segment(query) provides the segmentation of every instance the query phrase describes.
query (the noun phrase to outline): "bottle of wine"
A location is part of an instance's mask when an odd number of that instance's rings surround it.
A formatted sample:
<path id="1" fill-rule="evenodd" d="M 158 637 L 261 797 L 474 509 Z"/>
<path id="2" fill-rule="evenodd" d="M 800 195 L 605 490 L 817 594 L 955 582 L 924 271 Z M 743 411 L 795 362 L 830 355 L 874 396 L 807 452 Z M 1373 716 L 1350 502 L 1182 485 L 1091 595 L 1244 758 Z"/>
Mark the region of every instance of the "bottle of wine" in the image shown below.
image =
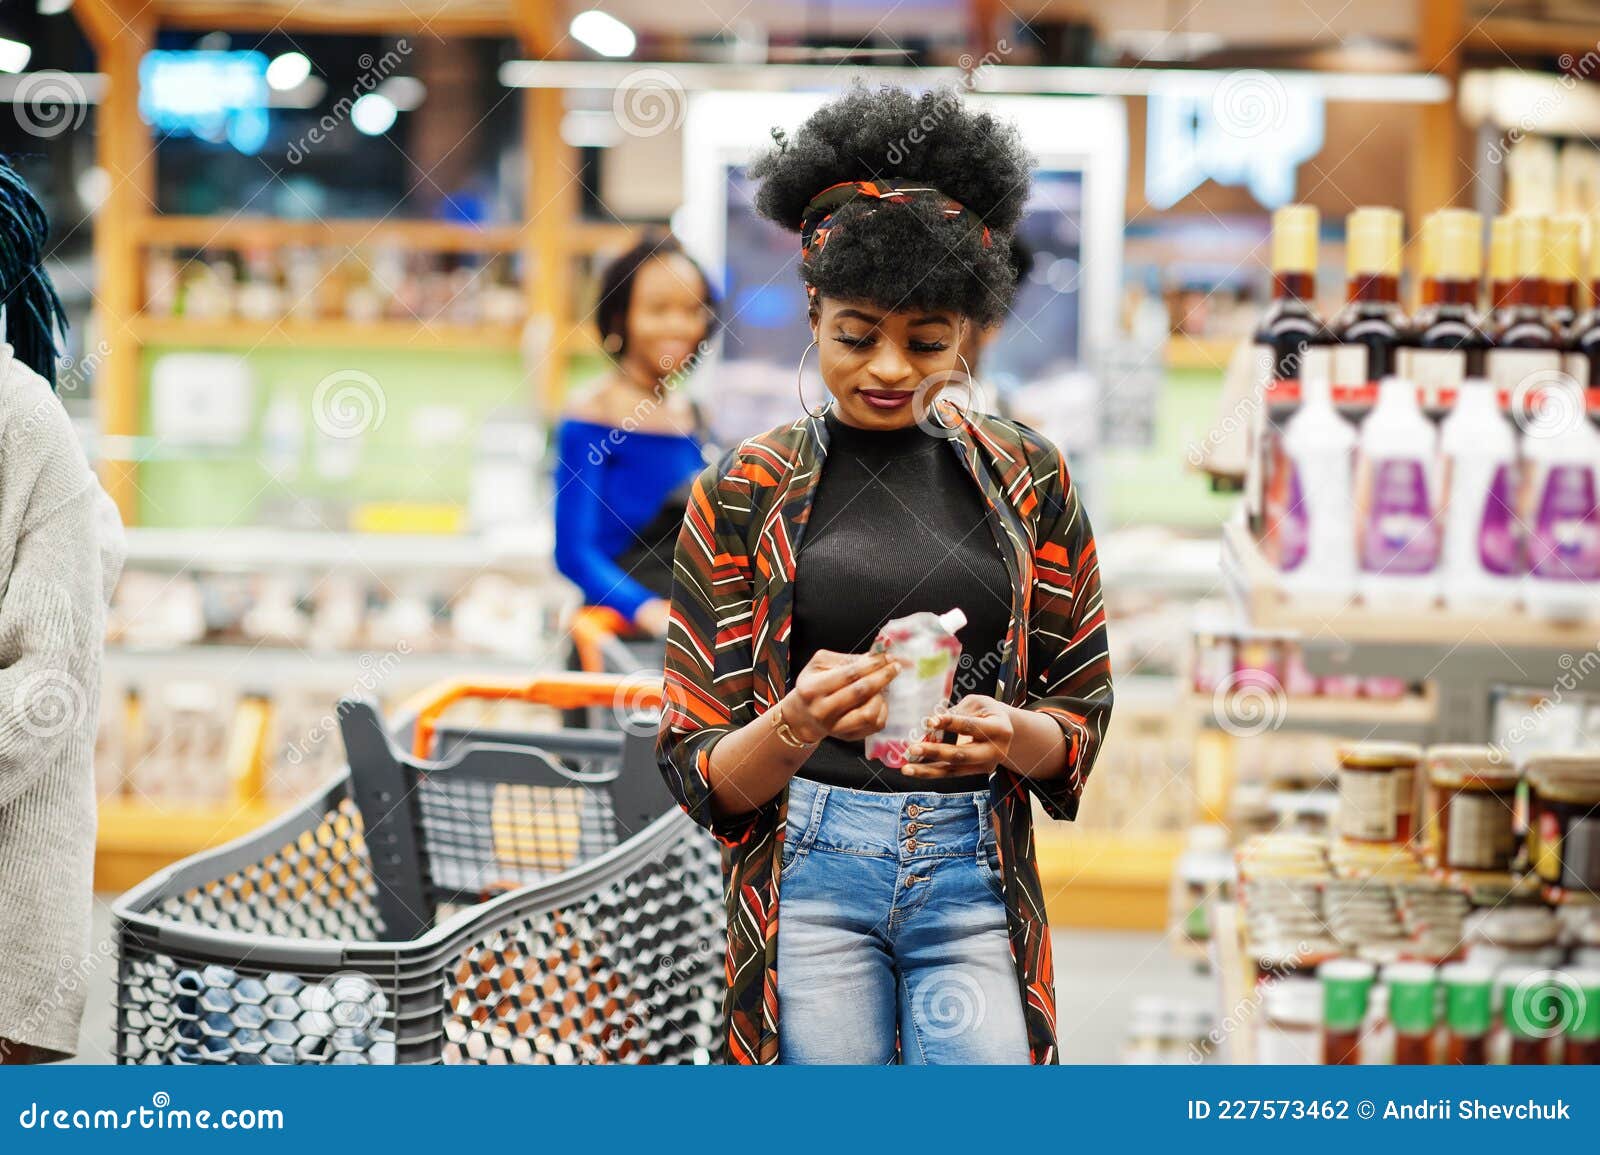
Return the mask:
<path id="1" fill-rule="evenodd" d="M 1254 336 L 1257 403 L 1251 411 L 1251 438 L 1246 480 L 1246 511 L 1251 528 L 1270 557 L 1275 557 L 1275 530 L 1288 499 L 1281 438 L 1283 424 L 1298 406 L 1300 382 L 1305 374 L 1328 374 L 1329 333 L 1314 309 L 1314 300 L 1320 218 L 1314 206 L 1289 205 L 1274 212 L 1271 250 L 1272 300 Z"/>
<path id="2" fill-rule="evenodd" d="M 1564 335 L 1578 314 L 1581 295 L 1583 219 L 1575 215 L 1554 216 L 1547 222 L 1543 270 L 1546 286 L 1547 323 L 1559 334 Z"/>
<path id="3" fill-rule="evenodd" d="M 1481 377 L 1485 370 L 1485 358 L 1490 342 L 1482 328 L 1476 306 L 1482 271 L 1482 218 L 1478 213 L 1460 209 L 1443 209 L 1428 216 L 1423 233 L 1433 241 L 1424 250 L 1423 284 L 1428 285 L 1432 300 L 1413 317 L 1397 360 L 1398 375 L 1419 385 L 1426 410 L 1438 411 L 1467 377 Z"/>
<path id="4" fill-rule="evenodd" d="M 1592 237 L 1587 259 L 1591 299 L 1591 304 L 1574 322 L 1569 331 L 1565 344 L 1564 370 L 1576 383 L 1584 388 L 1586 397 L 1591 397 L 1600 385 L 1600 233 Z M 1593 228 L 1600 230 L 1600 217 L 1591 222 Z"/>
<path id="5" fill-rule="evenodd" d="M 1502 308 L 1507 302 L 1512 282 L 1512 218 L 1507 215 L 1493 217 L 1490 227 L 1489 258 L 1489 274 L 1487 310 L 1492 313 Z"/>
<path id="6" fill-rule="evenodd" d="M 1528 391 L 1552 380 L 1562 370 L 1561 339 L 1546 321 L 1547 286 L 1544 279 L 1546 222 L 1541 215 L 1519 213 L 1510 217 L 1509 283 L 1505 289 L 1503 304 L 1495 310 L 1489 332 L 1492 344 L 1486 358 L 1487 376 L 1501 394 L 1512 398 L 1513 404 Z"/>
<path id="7" fill-rule="evenodd" d="M 1367 409 L 1376 398 L 1378 381 L 1395 373 L 1395 356 L 1407 323 L 1398 299 L 1403 225 L 1401 214 L 1393 208 L 1364 207 L 1355 209 L 1346 220 L 1347 279 L 1347 304 L 1328 326 L 1335 343 L 1333 354 L 1333 390 L 1335 402 L 1348 412 Z"/>

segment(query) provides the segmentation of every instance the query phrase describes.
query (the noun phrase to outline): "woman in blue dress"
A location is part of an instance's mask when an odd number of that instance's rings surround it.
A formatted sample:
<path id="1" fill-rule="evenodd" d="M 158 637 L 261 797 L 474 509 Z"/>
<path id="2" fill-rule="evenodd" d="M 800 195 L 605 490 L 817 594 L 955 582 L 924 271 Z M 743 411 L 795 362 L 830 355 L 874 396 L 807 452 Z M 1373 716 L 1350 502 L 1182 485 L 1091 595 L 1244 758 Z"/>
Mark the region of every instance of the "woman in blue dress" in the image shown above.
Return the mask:
<path id="1" fill-rule="evenodd" d="M 684 490 L 705 465 L 699 420 L 685 382 L 703 356 L 717 322 L 715 295 L 706 276 L 673 238 L 643 241 L 613 262 L 603 274 L 596 316 L 603 346 L 614 362 L 605 379 L 568 409 L 558 434 L 555 562 L 562 573 L 581 588 L 586 604 L 614 610 L 639 634 L 657 638 L 665 634 L 677 531 L 685 505 Z"/>

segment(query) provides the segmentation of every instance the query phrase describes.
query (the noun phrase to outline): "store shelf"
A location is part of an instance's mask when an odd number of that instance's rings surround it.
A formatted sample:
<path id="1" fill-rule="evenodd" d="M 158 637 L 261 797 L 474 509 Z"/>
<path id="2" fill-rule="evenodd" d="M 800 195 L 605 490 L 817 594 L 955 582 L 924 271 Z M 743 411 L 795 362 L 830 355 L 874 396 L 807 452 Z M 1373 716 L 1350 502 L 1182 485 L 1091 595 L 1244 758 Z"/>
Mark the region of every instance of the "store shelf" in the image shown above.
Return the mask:
<path id="1" fill-rule="evenodd" d="M 540 661 L 478 653 L 427 653 L 372 650 L 356 652 L 316 652 L 276 646 L 218 645 L 197 644 L 150 651 L 110 644 L 106 649 L 105 672 L 109 678 L 138 682 L 191 679 L 235 684 L 254 690 L 327 687 L 337 694 L 380 678 L 384 686 L 416 686 L 459 677 L 526 676 L 539 670 Z M 554 646 L 544 664 L 553 668 L 563 652 Z"/>
<path id="2" fill-rule="evenodd" d="M 1168 923 L 1171 875 L 1184 844 L 1181 833 L 1135 834 L 1073 829 L 1042 823 L 1036 829 L 1037 859 L 1049 920 L 1052 925 L 1105 929 L 1162 930 Z"/>
<path id="3" fill-rule="evenodd" d="M 223 31 L 302 33 L 306 32 L 344 35 L 412 33 L 434 37 L 453 36 L 503 37 L 513 35 L 518 28 L 511 0 L 342 0 L 335 4 L 307 4 L 302 0 L 161 0 L 149 5 L 131 0 L 115 0 L 127 19 L 148 15 L 151 8 L 159 26 L 208 32 Z"/>
<path id="4" fill-rule="evenodd" d="M 164 529 L 130 528 L 127 532 L 127 566 L 132 567 L 245 571 L 291 568 L 330 569 L 349 567 L 377 572 L 402 571 L 409 573 L 460 570 L 504 572 L 543 577 L 552 574 L 552 527 L 546 525 L 524 536 L 401 534 L 363 534 L 244 528 L 212 529 Z"/>
<path id="5" fill-rule="evenodd" d="M 137 340 L 144 345 L 167 345 L 209 348 L 249 348 L 275 346 L 459 352 L 492 351 L 514 353 L 522 348 L 522 327 L 400 320 L 362 321 L 255 321 L 239 319 L 204 320 L 192 318 L 139 315 L 131 319 L 128 326 Z"/>
<path id="6" fill-rule="evenodd" d="M 1225 581 L 1253 627 L 1298 633 L 1303 643 L 1332 642 L 1348 646 L 1365 645 L 1430 647 L 1436 661 L 1440 655 L 1439 647 L 1544 648 L 1570 650 L 1575 646 L 1593 644 L 1594 628 L 1533 618 L 1521 612 L 1472 614 L 1440 609 L 1422 612 L 1368 606 L 1354 601 L 1322 611 L 1290 597 L 1280 586 L 1277 572 L 1267 561 L 1239 515 L 1225 524 L 1223 531 L 1222 568 Z"/>
<path id="7" fill-rule="evenodd" d="M 177 860 L 254 832 L 278 815 L 278 807 L 263 803 L 222 802 L 202 804 L 116 798 L 99 800 L 94 885 L 96 891 L 117 893 L 129 889 Z"/>
<path id="8" fill-rule="evenodd" d="M 385 245 L 416 251 L 472 253 L 501 253 L 518 251 L 526 241 L 525 229 L 510 225 L 477 226 L 451 222 L 393 219 L 325 219 L 291 220 L 240 215 L 224 216 L 153 215 L 142 219 L 135 228 L 141 244 L 199 248 L 240 249 L 305 245 L 372 246 Z"/>
<path id="9" fill-rule="evenodd" d="M 1273 715 L 1271 724 L 1259 735 L 1249 726 L 1252 737 L 1273 733 L 1312 733 L 1351 738 L 1425 742 L 1437 719 L 1437 696 L 1432 687 L 1425 686 L 1422 693 L 1392 699 L 1342 698 L 1304 695 L 1284 696 L 1278 704 L 1266 704 L 1256 697 L 1241 698 L 1241 716 L 1253 721 L 1260 709 Z M 1202 727 L 1227 732 L 1213 695 L 1190 694 L 1186 703 Z"/>
<path id="10" fill-rule="evenodd" d="M 1241 338 L 1237 336 L 1211 337 L 1196 337 L 1175 333 L 1168 341 L 1164 353 L 1164 364 L 1168 369 L 1225 371 Z"/>

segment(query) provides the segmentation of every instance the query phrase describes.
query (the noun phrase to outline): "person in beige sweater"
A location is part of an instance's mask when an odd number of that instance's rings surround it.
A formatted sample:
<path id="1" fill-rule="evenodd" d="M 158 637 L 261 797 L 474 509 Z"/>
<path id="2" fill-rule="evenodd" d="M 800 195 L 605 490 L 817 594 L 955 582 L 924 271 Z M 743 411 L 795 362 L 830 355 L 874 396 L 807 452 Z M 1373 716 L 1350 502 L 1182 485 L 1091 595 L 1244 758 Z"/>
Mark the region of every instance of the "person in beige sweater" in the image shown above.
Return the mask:
<path id="1" fill-rule="evenodd" d="M 43 214 L 14 171 L 0 162 L 0 274 L 7 342 L 0 342 L 0 1064 L 56 1060 L 76 1054 L 91 955 L 90 928 L 96 819 L 93 757 L 99 710 L 106 610 L 125 552 L 118 512 L 97 482 L 54 387 L 53 331 L 60 309 L 39 265 L 44 236 Z"/>

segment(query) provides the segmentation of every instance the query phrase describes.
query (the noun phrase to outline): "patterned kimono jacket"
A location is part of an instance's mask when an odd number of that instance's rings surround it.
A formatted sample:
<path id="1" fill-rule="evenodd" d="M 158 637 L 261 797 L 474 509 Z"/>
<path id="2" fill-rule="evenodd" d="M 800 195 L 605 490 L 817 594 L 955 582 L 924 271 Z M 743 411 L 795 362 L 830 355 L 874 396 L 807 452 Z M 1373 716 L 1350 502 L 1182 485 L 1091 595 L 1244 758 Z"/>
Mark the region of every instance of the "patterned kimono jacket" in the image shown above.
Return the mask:
<path id="1" fill-rule="evenodd" d="M 721 846 L 727 922 L 725 1060 L 733 1064 L 776 1063 L 779 1054 L 778 955 L 779 880 L 789 789 L 752 812 L 730 817 L 712 811 L 708 761 L 715 741 L 771 709 L 791 685 L 790 639 L 796 559 L 827 450 L 827 429 L 820 419 L 805 418 L 747 441 L 701 475 L 694 487 L 677 547 L 665 671 L 665 705 L 656 753 L 667 784 L 684 811 L 714 834 Z M 1051 946 L 1033 839 L 1033 797 L 1052 818 L 1072 820 L 1111 713 L 1112 690 L 1094 538 L 1059 450 L 1030 429 L 1017 423 L 946 409 L 951 444 L 980 490 L 1012 581 L 1012 624 L 1004 642 L 994 698 L 1050 715 L 1065 731 L 1068 772 L 1040 782 L 1000 768 L 991 775 L 990 791 L 1007 904 L 1010 946 L 1034 1064 L 1058 1062 Z"/>

